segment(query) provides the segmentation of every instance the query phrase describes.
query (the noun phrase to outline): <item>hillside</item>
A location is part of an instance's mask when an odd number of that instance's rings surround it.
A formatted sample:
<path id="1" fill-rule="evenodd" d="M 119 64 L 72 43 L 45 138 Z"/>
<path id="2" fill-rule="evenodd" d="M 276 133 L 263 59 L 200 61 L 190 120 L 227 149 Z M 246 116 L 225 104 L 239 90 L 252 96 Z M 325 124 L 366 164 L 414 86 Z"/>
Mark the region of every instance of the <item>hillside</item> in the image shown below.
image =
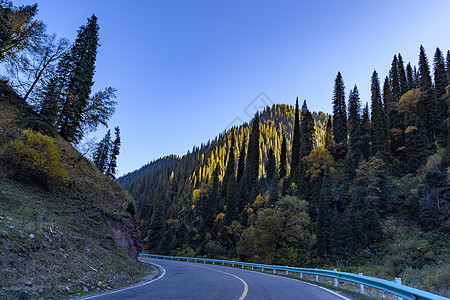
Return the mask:
<path id="1" fill-rule="evenodd" d="M 61 299 L 117 287 L 138 280 L 152 271 L 150 267 L 140 265 L 135 258 L 141 249 L 141 241 L 134 218 L 126 209 L 130 201 L 129 197 L 119 186 L 104 175 L 49 126 L 20 98 L 3 82 L 0 82 L 0 274 L 0 298 L 13 299 L 23 297 Z M 8 156 L 7 145 L 10 141 L 17 139 L 26 128 L 51 136 L 61 157 L 60 161 L 68 176 L 64 181 L 52 181 L 31 172 L 19 171 Z"/>
<path id="2" fill-rule="evenodd" d="M 443 64 L 443 56 L 438 47 L 434 61 L 434 84 L 423 47 L 421 47 L 418 68 L 404 65 L 400 54 L 394 56 L 391 69 L 382 86 L 377 71 L 372 74 L 370 103 L 362 104 L 356 84 L 346 96 L 342 74 L 338 71 L 334 85 L 332 118 L 322 113 L 310 113 L 305 101 L 302 108 L 278 104 L 257 113 L 251 123 L 232 128 L 181 157 L 169 156 L 155 161 L 116 180 L 136 201 L 138 223 L 144 240 L 144 251 L 160 254 L 230 258 L 272 264 L 327 268 L 356 272 L 391 280 L 400 276 L 405 284 L 446 296 L 450 296 L 450 150 L 450 120 L 449 116 L 450 78 Z"/>

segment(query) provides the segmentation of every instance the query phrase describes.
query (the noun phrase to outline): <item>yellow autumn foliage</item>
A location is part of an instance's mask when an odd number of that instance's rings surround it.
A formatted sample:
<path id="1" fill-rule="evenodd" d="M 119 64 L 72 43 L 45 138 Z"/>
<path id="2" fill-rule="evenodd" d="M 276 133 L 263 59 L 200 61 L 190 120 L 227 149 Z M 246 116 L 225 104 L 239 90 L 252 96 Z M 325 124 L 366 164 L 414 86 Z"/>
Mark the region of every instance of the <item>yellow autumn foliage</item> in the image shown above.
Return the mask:
<path id="1" fill-rule="evenodd" d="M 69 179 L 67 170 L 64 169 L 60 161 L 61 158 L 52 138 L 46 135 L 30 130 L 24 130 L 17 139 L 11 141 L 6 144 L 5 148 L 7 155 L 11 158 L 13 163 L 19 167 L 24 171 L 30 172 L 36 176 L 42 176 L 47 179 L 58 180 L 66 183 Z"/>

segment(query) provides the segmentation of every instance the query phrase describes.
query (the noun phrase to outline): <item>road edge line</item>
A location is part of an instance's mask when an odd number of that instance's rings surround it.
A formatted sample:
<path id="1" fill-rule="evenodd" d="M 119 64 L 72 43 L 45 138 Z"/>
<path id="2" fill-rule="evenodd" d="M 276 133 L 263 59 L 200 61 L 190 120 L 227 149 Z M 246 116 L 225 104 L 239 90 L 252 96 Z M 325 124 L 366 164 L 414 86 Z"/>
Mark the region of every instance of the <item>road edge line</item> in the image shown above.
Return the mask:
<path id="1" fill-rule="evenodd" d="M 162 271 L 160 275 L 158 277 L 146 282 L 127 287 L 101 294 L 83 297 L 81 298 L 75 298 L 81 300 L 93 299 L 97 297 L 100 297 L 109 295 L 121 292 L 127 290 L 146 285 L 154 282 L 160 279 L 165 275 L 166 271 L 163 267 L 157 264 L 152 262 L 148 262 L 140 260 L 141 262 L 151 264 L 156 266 Z"/>

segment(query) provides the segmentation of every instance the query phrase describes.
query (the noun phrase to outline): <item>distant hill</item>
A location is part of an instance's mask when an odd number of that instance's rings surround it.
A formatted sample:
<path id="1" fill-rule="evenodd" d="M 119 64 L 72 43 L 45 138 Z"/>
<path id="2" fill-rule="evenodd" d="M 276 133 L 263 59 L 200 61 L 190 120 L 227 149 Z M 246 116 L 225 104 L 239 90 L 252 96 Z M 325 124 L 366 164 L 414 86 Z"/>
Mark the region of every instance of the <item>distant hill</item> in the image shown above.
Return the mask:
<path id="1" fill-rule="evenodd" d="M 119 286 L 137 280 L 149 272 L 149 268 L 144 268 L 137 263 L 136 257 L 142 247 L 134 217 L 127 210 L 130 200 L 126 193 L 114 182 L 104 175 L 49 126 L 20 98 L 3 82 L 0 82 L 0 274 L 0 298 L 47 298 L 60 299 Z M 19 140 L 25 129 L 32 129 L 33 137 L 40 133 L 51 137 L 60 155 L 61 174 L 69 175 L 62 180 L 52 180 L 35 172 L 17 169 L 16 164 L 25 164 L 10 157 L 8 146 L 11 141 Z M 40 166 L 50 171 L 51 166 Z"/>

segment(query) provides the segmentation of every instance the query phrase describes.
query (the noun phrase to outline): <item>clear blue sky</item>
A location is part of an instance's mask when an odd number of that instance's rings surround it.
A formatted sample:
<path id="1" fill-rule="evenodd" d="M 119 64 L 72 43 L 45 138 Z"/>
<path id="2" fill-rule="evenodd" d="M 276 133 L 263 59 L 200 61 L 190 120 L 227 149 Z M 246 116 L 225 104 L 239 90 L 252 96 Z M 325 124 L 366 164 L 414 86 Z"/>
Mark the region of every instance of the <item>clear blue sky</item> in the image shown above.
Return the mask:
<path id="1" fill-rule="evenodd" d="M 445 0 L 309 1 L 182 1 L 53 0 L 27 1 L 13 1 L 14 5 L 38 3 L 40 19 L 48 25 L 48 30 L 73 41 L 77 30 L 94 13 L 99 17 L 101 47 L 97 59 L 94 91 L 109 86 L 117 87 L 119 106 L 110 123 L 111 127 L 120 125 L 123 146 L 118 161 L 120 175 L 141 167 L 148 162 L 168 154 L 184 154 L 194 146 L 212 139 L 234 120 L 248 121 L 249 117 L 244 110 L 262 91 L 274 102 L 293 104 L 296 96 L 307 101 L 311 110 L 331 113 L 331 101 L 334 79 L 338 70 L 342 72 L 347 91 L 357 83 L 363 102 L 369 101 L 370 76 L 375 68 L 382 79 L 386 76 L 394 54 L 400 52 L 406 62 L 417 63 L 420 44 L 424 45 L 430 64 L 436 47 L 446 52 L 450 47 L 450 1 Z M 96 135 L 101 139 L 105 130 L 100 130 Z"/>

